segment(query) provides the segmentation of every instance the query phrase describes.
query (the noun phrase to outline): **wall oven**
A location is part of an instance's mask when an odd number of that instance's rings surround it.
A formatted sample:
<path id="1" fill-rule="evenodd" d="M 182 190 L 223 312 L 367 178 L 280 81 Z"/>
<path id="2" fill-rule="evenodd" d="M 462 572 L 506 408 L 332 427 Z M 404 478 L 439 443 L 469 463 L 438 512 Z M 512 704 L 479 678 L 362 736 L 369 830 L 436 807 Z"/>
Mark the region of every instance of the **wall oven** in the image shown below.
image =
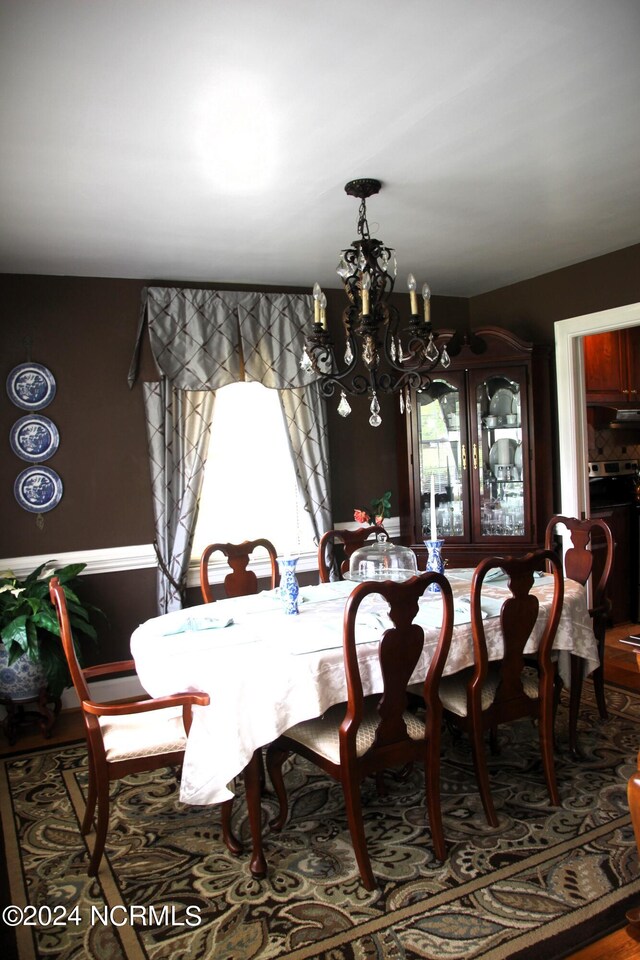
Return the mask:
<path id="1" fill-rule="evenodd" d="M 640 622 L 640 504 L 635 497 L 638 483 L 638 461 L 623 459 L 612 461 L 597 461 L 589 463 L 590 516 L 605 519 L 611 527 L 616 545 L 616 552 L 613 575 L 611 579 L 610 596 L 614 607 L 613 622 Z"/>

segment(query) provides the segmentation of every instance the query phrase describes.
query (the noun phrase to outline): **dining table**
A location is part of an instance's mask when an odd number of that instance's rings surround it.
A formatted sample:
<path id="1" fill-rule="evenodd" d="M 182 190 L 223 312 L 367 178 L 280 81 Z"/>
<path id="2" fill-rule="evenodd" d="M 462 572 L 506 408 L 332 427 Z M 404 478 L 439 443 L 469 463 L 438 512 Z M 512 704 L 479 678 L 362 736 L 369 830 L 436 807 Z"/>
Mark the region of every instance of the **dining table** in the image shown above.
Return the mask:
<path id="1" fill-rule="evenodd" d="M 180 800 L 187 804 L 217 804 L 232 797 L 235 777 L 243 774 L 252 846 L 250 869 L 254 877 L 265 877 L 267 867 L 263 849 L 261 811 L 262 749 L 295 723 L 321 715 L 333 704 L 345 701 L 347 694 L 342 645 L 344 608 L 355 583 L 346 580 L 300 587 L 298 614 L 285 614 L 279 588 L 174 611 L 143 622 L 131 636 L 131 652 L 142 687 L 153 698 L 181 691 L 204 691 L 210 695 L 210 705 L 193 707 L 193 719 L 186 745 L 180 785 Z M 586 591 L 581 585 L 567 579 L 561 616 L 552 652 L 564 685 L 569 688 L 577 660 L 585 677 L 599 665 L 598 650 L 587 607 Z M 356 622 L 356 639 L 364 696 L 382 691 L 382 677 L 378 656 L 378 641 L 390 622 L 386 601 L 374 593 L 362 603 Z M 444 675 L 458 672 L 474 663 L 469 603 L 472 568 L 446 571 L 454 597 L 454 628 Z M 424 628 L 424 646 L 410 683 L 423 681 L 438 639 L 442 616 L 441 592 L 426 590 L 415 621 Z M 506 578 L 498 576 L 484 583 L 482 605 L 489 659 L 499 659 L 503 653 L 499 613 L 503 602 L 510 595 Z M 543 609 L 550 607 L 554 578 L 542 574 L 532 587 Z M 535 655 L 545 618 L 540 616 L 524 652 Z"/>

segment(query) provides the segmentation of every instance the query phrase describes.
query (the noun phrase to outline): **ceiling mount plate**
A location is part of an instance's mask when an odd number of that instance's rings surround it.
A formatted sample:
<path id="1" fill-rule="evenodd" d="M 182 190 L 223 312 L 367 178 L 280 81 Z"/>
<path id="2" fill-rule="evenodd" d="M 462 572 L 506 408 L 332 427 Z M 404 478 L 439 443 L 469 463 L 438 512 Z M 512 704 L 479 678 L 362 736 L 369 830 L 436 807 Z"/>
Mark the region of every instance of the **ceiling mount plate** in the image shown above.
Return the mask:
<path id="1" fill-rule="evenodd" d="M 382 185 L 380 180 L 368 178 L 361 178 L 350 181 L 345 185 L 345 191 L 348 195 L 357 197 L 362 200 L 366 199 L 380 191 Z"/>

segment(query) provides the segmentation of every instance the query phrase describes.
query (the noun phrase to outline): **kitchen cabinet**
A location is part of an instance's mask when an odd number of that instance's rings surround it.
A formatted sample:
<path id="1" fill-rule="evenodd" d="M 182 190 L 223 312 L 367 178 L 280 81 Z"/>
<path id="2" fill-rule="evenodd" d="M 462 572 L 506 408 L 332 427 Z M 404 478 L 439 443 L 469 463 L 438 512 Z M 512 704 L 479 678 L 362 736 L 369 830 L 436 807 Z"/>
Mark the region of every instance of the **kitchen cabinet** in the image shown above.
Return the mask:
<path id="1" fill-rule="evenodd" d="M 406 416 L 399 449 L 402 541 L 416 546 L 421 567 L 425 558 L 424 540 L 431 538 L 431 490 L 433 484 L 437 537 L 444 540 L 443 555 L 450 567 L 474 566 L 489 553 L 521 555 L 543 544 L 546 522 L 552 514 L 553 484 L 551 466 L 549 351 L 525 342 L 504 329 L 487 328 L 477 331 L 458 348 L 450 331 L 440 337 L 437 344 L 451 343 L 452 361 L 449 369 L 434 368 L 429 387 L 413 394 Z"/>
<path id="2" fill-rule="evenodd" d="M 606 404 L 638 404 L 640 400 L 638 392 L 640 385 L 640 327 L 633 327 L 584 337 L 584 354 L 585 384 L 587 403 Z"/>

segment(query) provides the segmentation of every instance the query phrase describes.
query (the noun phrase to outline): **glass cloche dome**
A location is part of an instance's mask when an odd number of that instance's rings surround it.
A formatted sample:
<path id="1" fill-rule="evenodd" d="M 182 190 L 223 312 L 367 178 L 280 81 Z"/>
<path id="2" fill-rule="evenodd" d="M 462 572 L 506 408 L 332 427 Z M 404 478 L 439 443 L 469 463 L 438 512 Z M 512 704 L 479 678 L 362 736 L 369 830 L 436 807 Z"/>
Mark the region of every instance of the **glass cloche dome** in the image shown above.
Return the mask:
<path id="1" fill-rule="evenodd" d="M 376 541 L 368 543 L 354 551 L 350 559 L 349 572 L 343 576 L 347 579 L 353 581 L 403 581 L 417 575 L 417 568 L 416 557 L 412 550 L 406 547 L 394 544 L 387 539 L 385 534 L 379 534 Z"/>

